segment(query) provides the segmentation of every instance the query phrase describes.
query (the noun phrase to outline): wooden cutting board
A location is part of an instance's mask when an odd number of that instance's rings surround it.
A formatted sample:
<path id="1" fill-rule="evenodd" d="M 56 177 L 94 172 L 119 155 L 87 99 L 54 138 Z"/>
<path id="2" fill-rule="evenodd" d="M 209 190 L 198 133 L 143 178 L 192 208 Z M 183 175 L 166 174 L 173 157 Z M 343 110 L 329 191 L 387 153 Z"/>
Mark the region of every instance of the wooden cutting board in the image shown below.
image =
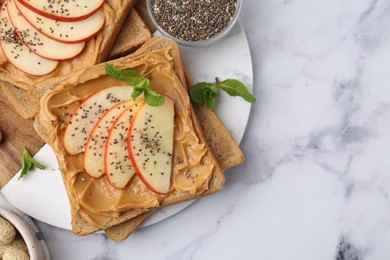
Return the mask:
<path id="1" fill-rule="evenodd" d="M 45 144 L 36 133 L 33 128 L 31 120 L 26 120 L 19 116 L 17 114 L 7 100 L 1 90 L 0 92 L 0 129 L 2 133 L 2 140 L 0 143 L 0 188 L 2 188 L 14 175 L 21 167 L 23 149 L 25 148 L 33 155 Z"/>
<path id="2" fill-rule="evenodd" d="M 23 119 L 16 113 L 8 102 L 1 90 L 0 91 L 0 130 L 2 133 L 2 140 L 0 143 L 0 189 L 7 184 L 8 181 L 20 170 L 22 163 L 22 157 L 23 149 L 26 148 L 32 156 L 45 144 L 36 133 L 33 128 L 33 121 Z M 136 3 L 136 8 L 145 23 L 153 33 L 156 29 L 150 19 L 147 12 L 145 2 L 144 0 L 141 0 Z"/>

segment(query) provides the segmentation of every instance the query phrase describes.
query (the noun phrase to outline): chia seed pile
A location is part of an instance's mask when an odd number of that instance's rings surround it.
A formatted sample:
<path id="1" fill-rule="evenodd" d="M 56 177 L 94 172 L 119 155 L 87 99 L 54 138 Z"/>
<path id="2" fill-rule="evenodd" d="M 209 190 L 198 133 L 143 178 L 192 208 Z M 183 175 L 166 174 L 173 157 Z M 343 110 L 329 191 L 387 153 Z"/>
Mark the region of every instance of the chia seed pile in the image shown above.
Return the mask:
<path id="1" fill-rule="evenodd" d="M 151 0 L 152 14 L 161 28 L 174 37 L 182 40 L 191 41 L 206 40 L 211 38 L 225 29 L 232 18 L 236 8 L 237 0 Z"/>

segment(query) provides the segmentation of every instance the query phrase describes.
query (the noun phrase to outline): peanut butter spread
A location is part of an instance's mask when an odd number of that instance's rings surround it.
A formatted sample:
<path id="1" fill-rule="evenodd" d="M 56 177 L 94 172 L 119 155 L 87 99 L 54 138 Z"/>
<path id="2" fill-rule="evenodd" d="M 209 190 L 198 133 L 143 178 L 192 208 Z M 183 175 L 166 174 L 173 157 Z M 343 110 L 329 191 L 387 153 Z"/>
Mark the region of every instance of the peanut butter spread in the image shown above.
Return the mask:
<path id="1" fill-rule="evenodd" d="M 104 88 L 125 85 L 127 84 L 105 75 L 103 66 L 99 65 L 90 68 L 79 79 L 71 79 L 60 86 L 55 92 L 51 92 L 44 100 L 44 104 L 39 116 L 41 121 L 53 133 L 48 136 L 49 142 L 54 148 L 63 174 L 64 181 L 71 199 L 76 201 L 77 207 L 73 208 L 73 214 L 78 213 L 94 225 L 104 229 L 108 218 L 118 216 L 125 211 L 134 210 L 140 211 L 163 205 L 165 200 L 175 201 L 187 196 L 192 198 L 205 192 L 208 188 L 210 180 L 216 168 L 215 161 L 211 160 L 209 156 L 205 156 L 208 151 L 205 144 L 199 136 L 199 129 L 195 129 L 191 116 L 193 112 L 188 95 L 172 68 L 170 61 L 166 59 L 166 52 L 162 49 L 159 53 L 147 54 L 125 64 L 125 59 L 118 60 L 114 65 L 118 68 L 128 68 L 139 72 L 151 79 L 151 88 L 163 95 L 170 97 L 175 102 L 175 120 L 173 162 L 171 181 L 171 192 L 166 195 L 156 194 L 149 190 L 136 174 L 124 189 L 118 189 L 114 187 L 107 181 L 105 176 L 95 179 L 91 177 L 85 172 L 83 164 L 83 153 L 76 155 L 69 155 L 65 150 L 62 143 L 65 130 L 72 114 L 83 100 L 90 95 Z M 72 81 L 83 82 L 72 87 Z"/>
<path id="2" fill-rule="evenodd" d="M 29 75 L 19 70 L 11 63 L 7 59 L 1 50 L 0 53 L 0 74 L 8 75 L 5 80 L 13 84 L 26 90 L 38 83 L 54 77 L 67 75 L 73 71 L 88 67 L 97 63 L 99 55 L 102 50 L 101 45 L 103 44 L 104 34 L 110 35 L 110 31 L 114 29 L 112 27 L 116 18 L 116 13 L 109 4 L 106 3 L 102 6 L 105 14 L 105 25 L 102 31 L 92 38 L 87 41 L 81 54 L 74 58 L 60 62 L 54 71 L 46 75 L 37 77 Z M 112 6 L 120 7 L 122 1 L 116 0 L 118 1 L 110 1 Z"/>

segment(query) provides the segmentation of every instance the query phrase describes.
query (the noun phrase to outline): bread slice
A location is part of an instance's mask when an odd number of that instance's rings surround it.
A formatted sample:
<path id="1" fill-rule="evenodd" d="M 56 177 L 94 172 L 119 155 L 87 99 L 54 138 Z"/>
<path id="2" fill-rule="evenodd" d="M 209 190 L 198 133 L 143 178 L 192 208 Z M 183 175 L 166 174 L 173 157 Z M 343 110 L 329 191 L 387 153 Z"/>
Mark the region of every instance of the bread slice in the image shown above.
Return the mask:
<path id="1" fill-rule="evenodd" d="M 123 25 L 108 57 L 109 60 L 122 56 L 124 56 L 137 48 L 151 38 L 151 35 L 145 24 L 137 12 L 135 8 L 132 8 Z M 41 97 L 45 92 L 54 85 L 41 85 L 37 89 L 33 88 L 28 91 L 24 89 L 3 81 L 2 84 L 0 80 L 0 84 L 7 97 L 17 113 L 25 119 L 31 119 L 37 114 L 37 99 Z M 35 99 L 35 102 L 31 101 Z M 30 95 L 27 93 L 30 92 Z"/>
<path id="2" fill-rule="evenodd" d="M 81 235 L 85 235 L 99 229 L 106 229 L 124 222 L 142 214 L 152 208 L 127 208 L 115 214 L 100 214 L 87 209 L 83 203 L 80 192 L 77 187 L 80 177 L 85 178 L 89 185 L 94 182 L 80 170 L 83 166 L 79 156 L 70 156 L 65 150 L 61 139 L 65 126 L 59 121 L 61 114 L 53 112 L 57 106 L 64 107 L 69 97 L 73 102 L 78 99 L 82 99 L 91 94 L 86 86 L 93 86 L 93 92 L 106 87 L 107 77 L 104 70 L 103 63 L 86 69 L 80 73 L 74 74 L 51 91 L 47 92 L 41 100 L 41 108 L 36 120 L 35 129 L 53 148 L 57 157 L 68 194 L 72 210 L 72 225 L 74 233 Z M 191 142 L 191 146 L 176 146 L 175 152 L 179 153 L 185 148 L 191 150 L 199 146 L 202 155 L 201 162 L 191 159 L 188 166 L 190 171 L 199 171 L 199 175 L 193 176 L 189 179 L 183 176 L 189 172 L 175 169 L 173 179 L 183 181 L 188 184 L 194 180 L 197 187 L 191 184 L 182 189 L 175 185 L 173 191 L 159 202 L 158 206 L 161 207 L 213 193 L 221 189 L 224 182 L 224 175 L 218 163 L 206 141 L 189 100 L 187 92 L 172 66 L 172 62 L 168 47 L 138 56 L 126 57 L 110 62 L 115 66 L 121 69 L 129 68 L 150 76 L 153 89 L 174 99 L 177 113 L 176 129 L 180 129 L 180 125 L 184 124 L 186 131 L 186 135 L 196 136 L 196 139 L 186 138 L 179 142 Z M 184 162 L 178 158 L 174 163 L 173 169 Z M 110 79 L 109 85 L 123 83 Z M 103 186 L 104 178 L 99 181 Z M 66 99 L 60 98 L 66 96 Z"/>
<path id="3" fill-rule="evenodd" d="M 200 123 L 210 147 L 217 159 L 222 169 L 226 170 L 235 166 L 242 164 L 244 160 L 244 156 L 240 148 L 237 143 L 215 113 L 211 110 L 197 104 L 193 104 Z M 152 210 L 143 214 L 121 224 L 105 230 L 106 235 L 112 240 L 119 243 L 129 237 L 144 220 L 153 214 L 156 210 Z"/>
<path id="4" fill-rule="evenodd" d="M 215 113 L 211 110 L 202 105 L 197 104 L 193 104 L 199 121 L 202 126 L 207 141 L 218 161 L 223 169 L 228 169 L 243 163 L 244 161 L 244 156 L 236 141 L 235 141 L 230 132 L 222 130 L 220 129 L 225 129 L 225 127 L 221 121 Z"/>
<path id="5" fill-rule="evenodd" d="M 110 60 L 128 55 L 147 41 L 152 37 L 150 32 L 146 25 L 143 21 L 135 8 L 132 8 L 131 12 L 126 19 L 111 51 L 109 57 Z"/>
<path id="6" fill-rule="evenodd" d="M 10 104 L 14 109 L 16 113 L 17 113 L 22 117 L 26 119 L 32 119 L 36 115 L 37 111 L 35 104 L 31 101 L 26 91 L 11 84 L 7 82 L 0 81 L 0 89 L 8 100 Z"/>
<path id="7" fill-rule="evenodd" d="M 142 224 L 142 222 L 154 213 L 155 213 L 156 209 L 151 209 L 151 210 L 120 224 L 107 229 L 105 231 L 106 236 L 115 242 L 120 242 L 124 240 L 130 236 L 136 229 L 136 228 Z"/>
<path id="8" fill-rule="evenodd" d="M 60 64 L 59 68 L 61 69 L 61 65 L 66 69 L 66 73 L 59 73 L 53 77 L 50 77 L 43 80 L 36 80 L 34 86 L 29 88 L 29 94 L 34 103 L 39 104 L 39 100 L 45 92 L 59 84 L 66 79 L 70 74 L 74 75 L 76 70 L 77 71 L 81 72 L 81 69 L 103 62 L 108 58 L 117 36 L 121 29 L 123 24 L 135 2 L 135 0 L 124 0 L 120 1 L 110 0 L 105 1 L 106 23 L 105 28 L 96 36 L 92 40 L 88 41 L 84 52 L 75 60 L 71 60 L 77 64 L 77 66 L 73 66 L 70 70 L 69 64 L 65 63 Z"/>
<path id="9" fill-rule="evenodd" d="M 138 13 L 142 18 L 147 27 L 152 34 L 157 30 L 157 28 L 151 18 L 146 4 L 146 0 L 138 0 L 134 6 Z"/>
<path id="10" fill-rule="evenodd" d="M 244 156 L 239 146 L 230 133 L 223 124 L 214 111 L 207 108 L 205 106 L 193 103 L 194 108 L 207 141 L 210 147 L 217 159 L 222 169 L 225 170 L 243 163 L 244 159 Z M 188 76 L 184 71 L 181 59 L 179 47 L 170 40 L 163 37 L 155 38 L 145 44 L 133 54 L 135 56 L 146 53 L 155 51 L 161 49 L 168 48 L 170 57 L 173 63 L 173 65 L 181 81 L 190 88 L 193 84 Z M 125 240 L 144 220 L 155 212 L 154 209 L 121 224 L 105 230 L 106 235 L 112 240 L 118 242 Z"/>
<path id="11" fill-rule="evenodd" d="M 205 135 L 211 149 L 217 158 L 217 159 L 223 170 L 226 170 L 243 163 L 244 159 L 244 156 L 240 148 L 236 142 L 220 120 L 212 111 L 197 104 L 194 104 L 194 108 Z M 150 210 L 150 211 L 142 214 L 119 225 L 109 228 L 105 232 L 108 238 L 116 242 L 120 242 L 129 237 L 144 220 L 153 214 L 156 210 Z"/>
<path id="12" fill-rule="evenodd" d="M 215 155 L 217 155 L 217 160 L 223 169 L 227 169 L 235 166 L 243 162 L 243 155 L 238 145 L 231 135 L 213 111 L 202 106 L 194 104 L 195 109 L 207 140 L 211 140 L 210 147 Z M 187 83 L 190 87 L 192 84 L 188 82 L 190 78 L 186 78 L 184 73 L 178 46 L 165 38 L 155 38 L 145 44 L 135 53 L 128 57 L 134 57 L 146 53 L 151 52 L 165 48 L 169 48 L 169 54 L 174 66 L 179 72 L 180 79 Z M 143 214 L 117 226 L 107 229 L 106 233 L 108 237 L 115 241 L 121 241 L 127 238 L 145 218 L 152 214 L 153 211 Z M 36 128 L 40 129 L 38 132 L 42 134 L 44 130 L 36 120 L 35 125 Z M 96 230 L 91 229 L 87 232 L 92 232 Z M 213 142 L 214 138 L 220 142 Z M 47 139 L 47 137 L 42 138 Z"/>
<path id="13" fill-rule="evenodd" d="M 212 110 L 210 110 L 202 106 L 195 104 L 195 110 L 201 123 L 201 125 L 207 139 L 208 140 L 215 138 L 221 141 L 217 142 L 211 141 L 210 146 L 215 155 L 217 155 L 217 159 L 223 169 L 227 169 L 242 163 L 243 159 L 243 155 L 239 147 L 229 132 Z M 134 54 L 131 56 L 136 56 L 145 53 L 150 52 L 164 48 L 170 48 L 170 54 L 174 67 L 179 70 L 183 68 L 181 62 L 180 53 L 177 46 L 165 38 L 155 38 L 147 43 Z M 153 211 L 151 212 L 145 213 L 117 226 L 107 229 L 106 233 L 108 237 L 115 241 L 122 241 L 128 237 L 144 219 L 153 213 Z M 41 128 L 40 133 L 43 133 L 43 128 L 39 126 L 39 122 L 35 122 L 35 128 Z M 185 78 L 184 73 L 179 73 L 181 76 L 181 80 L 186 80 L 187 82 L 189 78 Z M 229 144 L 228 149 L 226 149 L 227 144 Z M 190 87 L 191 83 L 187 83 Z"/>
<path id="14" fill-rule="evenodd" d="M 87 41 L 83 51 L 79 56 L 70 60 L 60 62 L 57 68 L 51 73 L 47 75 L 39 77 L 30 76 L 18 70 L 7 60 L 2 52 L 0 54 L 0 80 L 11 84 L 20 89 L 26 90 L 34 103 L 38 103 L 38 99 L 30 93 L 35 93 L 36 89 L 45 86 L 52 84 L 52 82 L 61 82 L 70 73 L 75 70 L 81 69 L 101 62 L 107 59 L 110 52 L 121 27 L 135 2 L 135 0 L 122 0 L 118 1 L 114 0 L 106 0 L 103 6 L 104 13 L 106 18 L 104 28 L 94 37 Z M 43 88 L 36 92 L 42 94 L 47 88 Z M 18 111 L 21 109 L 15 109 Z"/>

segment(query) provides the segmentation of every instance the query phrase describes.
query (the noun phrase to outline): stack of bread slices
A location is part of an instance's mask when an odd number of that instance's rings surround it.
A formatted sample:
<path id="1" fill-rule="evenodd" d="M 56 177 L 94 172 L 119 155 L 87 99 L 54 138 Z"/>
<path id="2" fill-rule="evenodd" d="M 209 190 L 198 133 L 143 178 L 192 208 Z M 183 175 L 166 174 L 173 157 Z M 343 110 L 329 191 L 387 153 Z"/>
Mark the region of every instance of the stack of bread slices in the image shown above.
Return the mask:
<path id="1" fill-rule="evenodd" d="M 134 7 L 134 0 L 78 1 L 76 7 L 73 1 L 58 1 L 41 6 L 39 0 L 5 0 L 0 11 L 1 46 L 3 51 L 0 55 L 0 88 L 14 106 L 16 112 L 24 118 L 34 120 L 34 128 L 46 143 L 52 146 L 58 161 L 71 206 L 73 232 L 78 235 L 86 235 L 103 229 L 113 241 L 123 241 L 149 216 L 162 207 L 214 193 L 220 190 L 224 183 L 224 170 L 242 163 L 244 158 L 239 146 L 213 111 L 201 105 L 192 104 L 188 95 L 189 82 L 182 64 L 179 48 L 175 42 L 163 37 L 153 38 Z M 130 97 L 134 87 L 109 76 L 105 69 L 105 62 L 118 69 L 135 71 L 147 77 L 151 83 L 150 87 L 165 98 L 164 105 L 157 107 L 150 106 L 142 95 L 134 100 Z"/>

